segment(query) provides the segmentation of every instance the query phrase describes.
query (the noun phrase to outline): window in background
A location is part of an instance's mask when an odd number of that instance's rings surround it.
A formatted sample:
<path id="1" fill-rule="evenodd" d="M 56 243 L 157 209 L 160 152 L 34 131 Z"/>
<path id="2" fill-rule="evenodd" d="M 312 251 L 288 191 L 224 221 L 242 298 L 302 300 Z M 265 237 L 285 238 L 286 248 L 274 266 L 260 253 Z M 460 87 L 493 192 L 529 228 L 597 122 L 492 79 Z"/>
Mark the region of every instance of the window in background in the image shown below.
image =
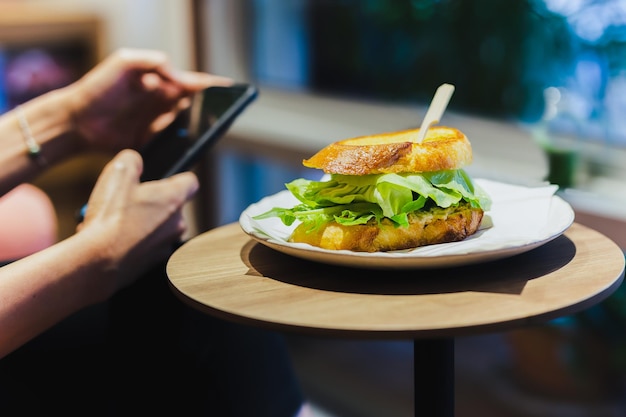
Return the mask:
<path id="1" fill-rule="evenodd" d="M 93 63 L 84 58 L 92 54 L 91 45 L 75 40 L 47 45 L 43 42 L 30 45 L 14 45 L 0 46 L 0 112 L 5 112 L 18 105 L 46 92 L 65 86 L 76 80 L 86 72 Z"/>
<path id="2" fill-rule="evenodd" d="M 100 19 L 97 15 L 74 12 L 65 12 L 21 2 L 0 2 L 0 113 L 50 90 L 62 87 L 76 80 L 97 63 L 101 56 L 104 32 Z"/>
<path id="3" fill-rule="evenodd" d="M 438 85 L 447 81 L 457 86 L 450 108 L 466 113 L 533 123 L 546 117 L 544 91 L 552 86 L 559 91 L 556 113 L 550 114 L 552 127 L 559 131 L 594 140 L 626 145 L 626 122 L 623 116 L 626 106 L 626 0 L 584 0 L 573 2 L 554 0 L 410 0 L 253 0 L 251 41 L 253 57 L 252 77 L 262 85 L 376 100 L 427 103 Z"/>

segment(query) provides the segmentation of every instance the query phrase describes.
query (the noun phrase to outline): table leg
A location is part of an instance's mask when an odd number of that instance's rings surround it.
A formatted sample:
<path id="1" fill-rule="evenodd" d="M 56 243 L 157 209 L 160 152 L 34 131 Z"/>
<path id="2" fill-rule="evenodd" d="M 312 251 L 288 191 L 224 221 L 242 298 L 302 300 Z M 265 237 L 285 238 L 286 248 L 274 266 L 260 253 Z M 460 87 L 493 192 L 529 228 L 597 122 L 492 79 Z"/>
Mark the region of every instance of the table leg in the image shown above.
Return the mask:
<path id="1" fill-rule="evenodd" d="M 454 338 L 445 338 L 443 339 L 422 339 L 414 340 L 414 388 L 415 416 L 438 417 L 454 417 Z"/>

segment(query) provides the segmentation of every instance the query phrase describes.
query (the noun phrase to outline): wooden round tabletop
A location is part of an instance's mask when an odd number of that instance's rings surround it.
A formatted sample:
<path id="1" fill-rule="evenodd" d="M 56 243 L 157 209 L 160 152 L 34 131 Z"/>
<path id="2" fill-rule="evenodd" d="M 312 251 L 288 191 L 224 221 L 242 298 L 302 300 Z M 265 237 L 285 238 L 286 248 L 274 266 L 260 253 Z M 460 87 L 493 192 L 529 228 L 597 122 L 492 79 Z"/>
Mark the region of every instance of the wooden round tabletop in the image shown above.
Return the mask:
<path id="1" fill-rule="evenodd" d="M 575 223 L 561 236 L 536 249 L 505 259 L 480 264 L 438 269 L 372 270 L 335 266 L 304 260 L 280 253 L 257 242 L 243 232 L 237 222 L 197 235 L 178 249 L 168 261 L 167 272 L 173 290 L 183 301 L 207 313 L 233 321 L 283 331 L 294 331 L 320 335 L 385 339 L 452 337 L 482 332 L 501 331 L 526 324 L 541 322 L 580 311 L 606 299 L 620 284 L 624 275 L 625 255 L 615 243 L 597 231 Z"/>

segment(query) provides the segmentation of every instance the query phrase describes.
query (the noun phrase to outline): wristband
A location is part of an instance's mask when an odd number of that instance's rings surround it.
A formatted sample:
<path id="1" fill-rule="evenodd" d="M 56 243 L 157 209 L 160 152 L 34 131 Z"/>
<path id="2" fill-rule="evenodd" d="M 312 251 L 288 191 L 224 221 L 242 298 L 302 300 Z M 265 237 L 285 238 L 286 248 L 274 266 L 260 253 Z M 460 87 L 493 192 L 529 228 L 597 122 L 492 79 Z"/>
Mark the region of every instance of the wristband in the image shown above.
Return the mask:
<path id="1" fill-rule="evenodd" d="M 21 105 L 15 107 L 18 122 L 28 151 L 28 156 L 35 161 L 41 166 L 46 166 L 46 161 L 41 152 L 41 148 L 39 144 L 35 140 L 29 125 L 24 111 Z"/>

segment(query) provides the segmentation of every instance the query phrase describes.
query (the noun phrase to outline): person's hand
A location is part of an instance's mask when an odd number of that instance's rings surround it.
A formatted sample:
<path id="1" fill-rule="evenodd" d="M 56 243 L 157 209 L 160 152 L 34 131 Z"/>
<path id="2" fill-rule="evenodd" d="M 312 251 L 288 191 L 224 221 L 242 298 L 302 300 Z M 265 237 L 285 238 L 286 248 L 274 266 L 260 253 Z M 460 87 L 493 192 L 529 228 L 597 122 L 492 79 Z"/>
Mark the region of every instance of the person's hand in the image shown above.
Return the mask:
<path id="1" fill-rule="evenodd" d="M 73 123 L 85 148 L 115 152 L 125 148 L 137 149 L 174 118 L 176 113 L 189 102 L 188 97 L 194 92 L 213 85 L 230 85 L 233 81 L 228 78 L 200 72 L 174 70 L 171 66 L 165 53 L 159 51 L 136 49 L 120 49 L 104 60 L 78 81 L 67 87 Z"/>
<path id="2" fill-rule="evenodd" d="M 89 240 L 97 246 L 103 257 L 104 268 L 114 275 L 112 292 L 129 284 L 141 274 L 165 259 L 169 256 L 175 244 L 179 242 L 186 229 L 182 212 L 183 205 L 194 195 L 198 188 L 198 180 L 193 172 L 185 172 L 162 180 L 139 183 L 139 179 L 143 165 L 139 154 L 132 150 L 123 150 L 108 163 L 98 179 L 89 199 L 84 221 L 78 226 L 78 233 L 88 234 Z"/>

